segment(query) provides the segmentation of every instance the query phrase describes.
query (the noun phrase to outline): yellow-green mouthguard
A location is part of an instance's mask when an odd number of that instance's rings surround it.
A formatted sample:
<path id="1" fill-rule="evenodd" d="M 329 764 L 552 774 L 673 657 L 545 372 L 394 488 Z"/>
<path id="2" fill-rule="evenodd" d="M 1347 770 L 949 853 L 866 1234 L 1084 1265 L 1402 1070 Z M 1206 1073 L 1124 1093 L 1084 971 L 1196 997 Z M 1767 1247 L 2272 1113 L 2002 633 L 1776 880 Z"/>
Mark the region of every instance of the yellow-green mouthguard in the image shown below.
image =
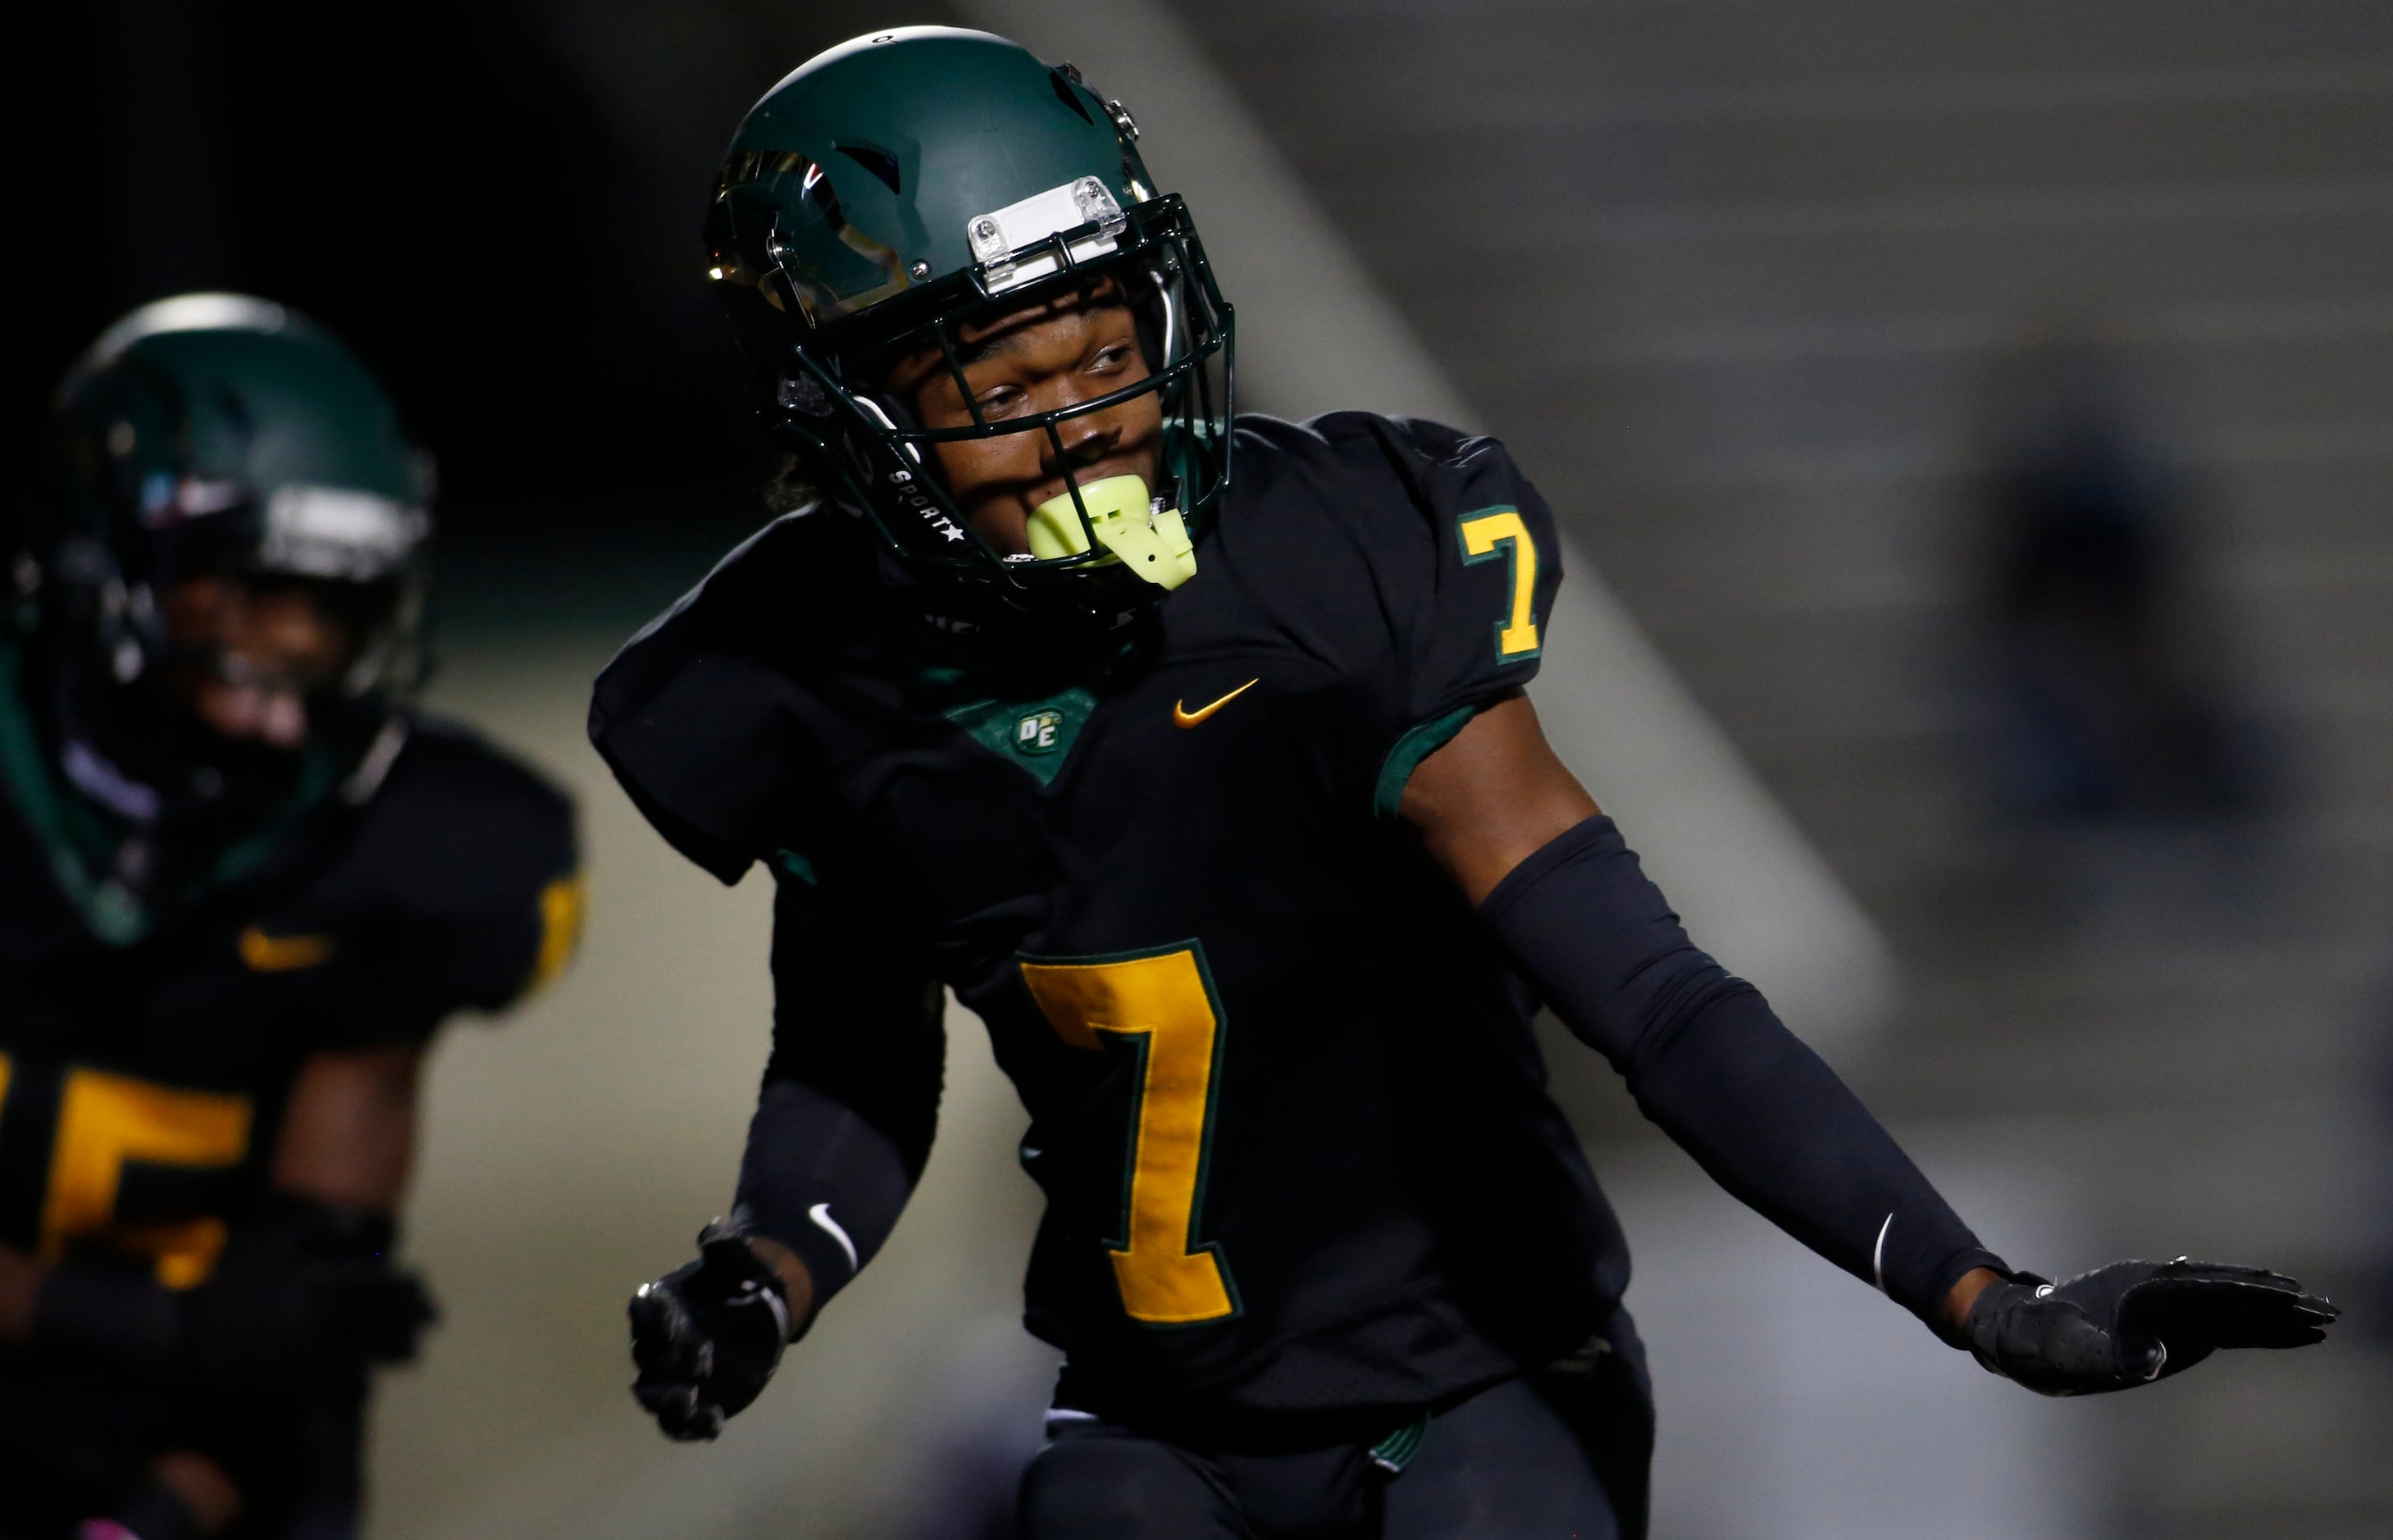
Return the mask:
<path id="1" fill-rule="evenodd" d="M 1078 490 L 1096 542 L 1143 579 L 1169 591 L 1194 576 L 1197 567 L 1181 513 L 1152 497 L 1143 476 L 1123 474 L 1081 486 Z M 1079 555 L 1090 548 L 1069 490 L 1035 507 L 1028 518 L 1027 536 L 1032 555 L 1043 560 Z"/>

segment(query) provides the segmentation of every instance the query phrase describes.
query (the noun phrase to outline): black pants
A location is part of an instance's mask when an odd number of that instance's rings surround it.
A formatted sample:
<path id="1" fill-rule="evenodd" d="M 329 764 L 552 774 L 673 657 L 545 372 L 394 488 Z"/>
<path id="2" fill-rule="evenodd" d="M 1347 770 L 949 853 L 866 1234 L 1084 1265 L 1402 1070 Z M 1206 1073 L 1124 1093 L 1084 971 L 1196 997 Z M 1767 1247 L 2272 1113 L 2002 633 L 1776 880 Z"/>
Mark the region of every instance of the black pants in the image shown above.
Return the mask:
<path id="1" fill-rule="evenodd" d="M 1653 1423 L 1641 1349 L 1622 1315 L 1595 1351 L 1546 1372 L 1498 1385 L 1433 1417 L 1401 1472 L 1390 1473 L 1361 1442 L 1290 1454 L 1255 1455 L 1196 1449 L 1100 1418 L 1060 1419 L 1024 1475 L 1020 1496 L 1020 1540 L 1643 1540 Z"/>

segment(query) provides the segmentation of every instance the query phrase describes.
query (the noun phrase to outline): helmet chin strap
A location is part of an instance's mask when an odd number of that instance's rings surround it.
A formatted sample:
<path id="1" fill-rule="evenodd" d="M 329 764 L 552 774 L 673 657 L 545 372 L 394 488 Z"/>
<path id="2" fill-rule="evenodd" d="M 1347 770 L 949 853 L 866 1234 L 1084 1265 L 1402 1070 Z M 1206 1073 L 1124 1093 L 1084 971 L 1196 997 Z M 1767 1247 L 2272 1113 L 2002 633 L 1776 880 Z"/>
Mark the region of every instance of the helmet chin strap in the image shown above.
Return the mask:
<path id="1" fill-rule="evenodd" d="M 1029 516 L 1027 531 L 1032 555 L 1045 560 L 1088 552 L 1091 537 L 1139 578 L 1169 592 L 1193 577 L 1197 569 L 1192 543 L 1178 508 L 1167 508 L 1160 497 L 1151 497 L 1145 479 L 1132 473 L 1104 478 L 1077 489 L 1066 491 L 1038 505 Z"/>

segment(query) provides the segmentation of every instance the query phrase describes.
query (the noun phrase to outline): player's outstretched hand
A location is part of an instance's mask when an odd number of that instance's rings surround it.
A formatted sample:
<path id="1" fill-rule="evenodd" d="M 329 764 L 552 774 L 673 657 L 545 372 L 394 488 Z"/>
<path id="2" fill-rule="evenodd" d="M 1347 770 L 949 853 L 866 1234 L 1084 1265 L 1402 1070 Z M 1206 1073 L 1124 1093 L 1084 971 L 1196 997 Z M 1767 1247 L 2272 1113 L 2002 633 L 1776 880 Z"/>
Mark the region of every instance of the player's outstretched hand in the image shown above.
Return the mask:
<path id="1" fill-rule="evenodd" d="M 633 1354 L 639 1372 L 632 1391 L 668 1437 L 681 1441 L 713 1440 L 727 1419 L 752 1403 L 774 1373 L 787 1341 L 791 1321 L 786 1291 L 778 1274 L 756 1255 L 740 1228 L 718 1219 L 699 1234 L 700 1259 L 638 1289 L 628 1303 Z"/>
<path id="2" fill-rule="evenodd" d="M 2321 1341 L 2340 1312 L 2323 1297 L 2309 1294 L 2294 1279 L 2267 1270 L 2193 1261 L 2182 1257 L 2171 1262 L 2122 1260 L 2055 1285 L 2026 1273 L 1984 1287 L 1968 1311 L 1965 1330 L 1968 1347 L 1982 1365 L 2042 1394 L 2067 1396 L 2129 1389 L 2182 1371 L 2221 1348 L 2293 1348 Z"/>

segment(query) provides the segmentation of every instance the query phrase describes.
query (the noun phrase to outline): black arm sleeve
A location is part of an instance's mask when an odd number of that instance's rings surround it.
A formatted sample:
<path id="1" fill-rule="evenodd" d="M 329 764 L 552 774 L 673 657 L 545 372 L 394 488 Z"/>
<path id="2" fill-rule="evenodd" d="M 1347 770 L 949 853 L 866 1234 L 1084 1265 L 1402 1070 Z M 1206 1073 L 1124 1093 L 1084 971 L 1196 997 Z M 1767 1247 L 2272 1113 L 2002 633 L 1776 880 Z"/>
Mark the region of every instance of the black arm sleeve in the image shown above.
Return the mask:
<path id="1" fill-rule="evenodd" d="M 1829 1260 L 1879 1287 L 1950 1342 L 1955 1338 L 1941 1305 L 1954 1284 L 1971 1268 L 2006 1266 L 1983 1247 L 1875 1118 L 1825 1064 L 1781 1024 L 1759 993 L 1695 947 L 1608 816 L 1581 822 L 1523 862 L 1488 895 L 1480 911 L 1511 958 L 1564 1024 L 1615 1065 L 1646 1116 L 1693 1155 L 1721 1186 Z"/>
<path id="2" fill-rule="evenodd" d="M 865 907 L 827 896 L 809 868 L 778 873 L 773 959 L 776 996 L 774 1045 L 742 1166 L 738 1198 L 751 1229 L 790 1246 L 808 1267 L 817 1310 L 869 1261 L 890 1234 L 927 1160 L 935 1129 L 944 1064 L 943 998 L 926 965 L 871 921 Z"/>

